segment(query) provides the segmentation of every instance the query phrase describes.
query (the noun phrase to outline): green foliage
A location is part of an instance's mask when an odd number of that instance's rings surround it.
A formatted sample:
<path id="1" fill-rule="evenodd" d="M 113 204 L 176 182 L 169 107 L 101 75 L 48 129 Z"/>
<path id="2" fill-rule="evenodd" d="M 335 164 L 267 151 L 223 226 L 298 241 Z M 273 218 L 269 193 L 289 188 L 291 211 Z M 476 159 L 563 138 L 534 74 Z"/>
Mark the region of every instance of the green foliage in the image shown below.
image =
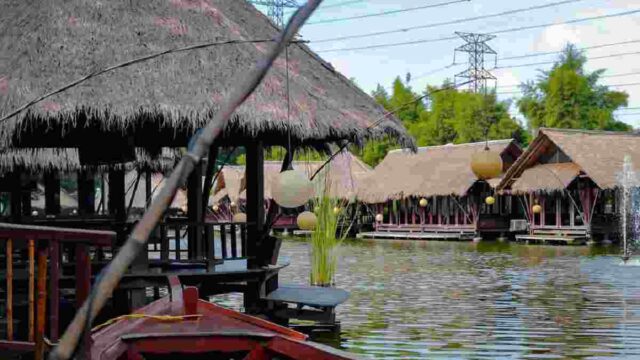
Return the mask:
<path id="1" fill-rule="evenodd" d="M 607 86 L 599 85 L 598 82 L 604 70 L 598 70 L 590 73 L 585 71 L 584 66 L 587 60 L 583 53 L 570 43 L 564 50 L 559 59 L 550 71 L 543 72 L 536 82 L 530 82 L 522 85 L 524 95 L 518 102 L 519 111 L 528 119 L 528 126 L 532 129 L 543 127 L 591 129 L 629 131 L 631 127 L 615 119 L 613 113 L 618 108 L 627 105 L 628 95 L 624 92 L 609 90 Z"/>
<path id="2" fill-rule="evenodd" d="M 427 99 L 427 103 L 419 101 L 406 107 L 420 95 L 415 92 L 398 77 L 393 84 L 393 92 L 390 96 L 381 85 L 371 94 L 386 110 L 393 111 L 402 108 L 395 114 L 403 123 L 411 135 L 416 139 L 418 146 L 442 145 L 448 143 L 461 143 L 481 141 L 487 139 L 497 139 L 514 138 L 524 144 L 528 142 L 528 135 L 517 121 L 508 114 L 510 103 L 497 101 L 495 94 L 483 95 L 455 89 L 446 89 L 452 86 L 447 81 L 440 87 L 428 87 L 425 92 L 431 94 Z M 358 151 L 354 151 L 368 164 L 374 166 L 382 160 L 388 151 L 396 147 L 394 143 L 388 140 L 371 141 Z M 407 80 L 411 79 L 408 73 Z"/>
<path id="3" fill-rule="evenodd" d="M 314 211 L 317 218 L 317 222 L 316 227 L 311 236 L 311 269 L 310 280 L 312 285 L 328 286 L 332 284 L 337 265 L 337 249 L 344 238 L 338 239 L 337 234 L 338 226 L 343 216 L 343 202 L 337 199 L 331 198 L 325 194 L 321 194 L 318 198 L 313 201 Z M 337 209 L 341 211 L 334 211 Z"/>

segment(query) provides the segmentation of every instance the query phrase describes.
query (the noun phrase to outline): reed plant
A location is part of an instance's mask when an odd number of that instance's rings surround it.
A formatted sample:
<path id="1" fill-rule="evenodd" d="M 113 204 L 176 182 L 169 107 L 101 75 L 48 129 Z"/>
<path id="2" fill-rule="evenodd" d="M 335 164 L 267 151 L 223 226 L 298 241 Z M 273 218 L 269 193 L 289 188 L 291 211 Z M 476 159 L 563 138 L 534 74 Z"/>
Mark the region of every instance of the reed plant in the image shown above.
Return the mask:
<path id="1" fill-rule="evenodd" d="M 338 238 L 337 233 L 343 210 L 341 201 L 333 199 L 323 194 L 313 201 L 314 211 L 317 218 L 317 222 L 316 227 L 311 236 L 311 281 L 312 285 L 323 286 L 332 286 L 337 265 L 337 250 L 343 238 L 343 237 Z"/>

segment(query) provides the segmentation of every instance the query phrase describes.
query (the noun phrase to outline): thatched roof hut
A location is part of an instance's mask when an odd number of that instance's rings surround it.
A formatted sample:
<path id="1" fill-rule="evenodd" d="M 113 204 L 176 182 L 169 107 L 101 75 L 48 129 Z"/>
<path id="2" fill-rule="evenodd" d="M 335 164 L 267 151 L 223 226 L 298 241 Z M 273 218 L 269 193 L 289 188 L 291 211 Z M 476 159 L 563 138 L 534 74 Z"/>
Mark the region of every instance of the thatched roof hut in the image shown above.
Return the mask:
<path id="1" fill-rule="evenodd" d="M 77 149 L 66 148 L 62 149 L 38 148 L 31 148 L 27 149 L 5 149 L 0 152 L 0 174 L 4 174 L 14 172 L 24 172 L 34 174 L 41 174 L 48 171 L 67 172 L 73 172 L 85 169 L 91 169 L 100 172 L 110 169 L 123 169 L 127 170 L 136 169 L 141 171 L 164 172 L 171 170 L 180 158 L 180 153 L 176 150 L 165 148 L 157 155 L 153 156 L 143 149 L 139 148 L 135 150 L 136 160 L 131 162 L 116 164 L 104 165 L 92 167 L 81 164 L 79 153 Z"/>
<path id="2" fill-rule="evenodd" d="M 477 179 L 471 170 L 471 156 L 476 152 L 484 150 L 485 142 L 463 144 L 422 147 L 415 154 L 405 149 L 390 151 L 384 159 L 362 183 L 359 187 L 357 195 L 358 199 L 367 203 L 381 203 L 391 200 L 407 197 L 423 197 L 455 195 L 464 196 Z M 505 170 L 509 167 L 521 153 L 521 149 L 513 139 L 489 141 L 488 145 L 491 149 L 500 153 L 503 159 Z M 492 179 L 488 182 L 495 185 L 496 181 Z"/>
<path id="3" fill-rule="evenodd" d="M 338 155 L 322 169 L 314 179 L 318 192 L 325 190 L 330 197 L 348 200 L 353 198 L 361 182 L 373 170 L 350 152 L 344 151 Z M 225 196 L 229 196 L 230 200 L 235 202 L 239 199 L 245 199 L 245 166 L 225 166 L 222 171 L 209 203 L 214 204 Z M 275 176 L 280 172 L 282 164 L 278 161 L 264 161 L 264 197 L 270 200 L 272 186 Z M 323 165 L 325 161 L 293 161 L 293 168 L 305 172 L 310 178 Z"/>
<path id="4" fill-rule="evenodd" d="M 618 185 L 618 177 L 623 167 L 624 156 L 630 156 L 633 164 L 640 165 L 640 136 L 631 133 L 541 128 L 531 145 L 506 173 L 498 187 L 500 191 L 508 190 L 514 193 L 545 192 L 563 189 L 567 187 L 579 176 L 585 176 L 589 178 L 601 189 L 612 189 Z"/>
<path id="5" fill-rule="evenodd" d="M 62 86 L 98 69 L 166 50 L 204 43 L 232 40 L 246 41 L 263 40 L 268 42 L 248 42 L 214 46 L 198 50 L 170 54 L 101 75 L 43 101 L 0 125 L 0 146 L 41 147 L 84 147 L 133 145 L 137 147 L 180 146 L 218 110 L 220 100 L 272 45 L 278 30 L 269 19 L 244 0 L 99 1 L 53 0 L 35 5 L 29 2 L 12 0 L 3 4 L 0 14 L 0 117 L 48 91 Z M 392 116 L 374 126 L 385 112 L 381 106 L 303 44 L 290 45 L 288 65 L 282 56 L 257 90 L 236 112 L 224 132 L 219 145 L 236 144 L 258 137 L 268 145 L 285 145 L 289 134 L 293 143 L 320 147 L 329 142 L 347 139 L 358 142 L 371 138 L 390 136 L 406 147 L 414 144 L 399 121 Z M 291 116 L 287 118 L 285 85 L 287 68 L 290 76 Z"/>

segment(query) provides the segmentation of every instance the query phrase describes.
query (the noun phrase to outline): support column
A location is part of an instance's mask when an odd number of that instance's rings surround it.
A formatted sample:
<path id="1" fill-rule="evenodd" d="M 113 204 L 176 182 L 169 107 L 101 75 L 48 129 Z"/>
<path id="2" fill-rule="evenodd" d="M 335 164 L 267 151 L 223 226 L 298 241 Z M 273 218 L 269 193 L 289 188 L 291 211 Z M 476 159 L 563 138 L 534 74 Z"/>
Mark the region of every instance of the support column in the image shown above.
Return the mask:
<path id="1" fill-rule="evenodd" d="M 95 213 L 95 187 L 94 176 L 92 172 L 86 170 L 82 170 L 77 172 L 78 196 L 78 211 L 80 215 L 91 215 Z"/>
<path id="2" fill-rule="evenodd" d="M 258 250 L 260 238 L 264 229 L 264 150 L 262 142 L 258 141 L 246 146 L 246 194 L 247 199 L 246 208 L 248 226 L 247 245 L 248 267 L 253 268 L 258 267 L 264 264 L 265 259 L 259 258 Z"/>
<path id="3" fill-rule="evenodd" d="M 125 175 L 123 170 L 110 170 L 108 176 L 109 185 L 108 194 L 108 206 L 109 214 L 114 217 L 117 222 L 123 222 L 126 216 L 125 201 Z"/>
<path id="4" fill-rule="evenodd" d="M 27 182 L 26 186 L 22 186 L 21 196 L 22 210 L 22 214 L 25 216 L 31 216 L 32 209 L 31 202 L 31 183 Z"/>
<path id="5" fill-rule="evenodd" d="M 147 171 L 145 174 L 145 208 L 148 208 L 151 202 L 152 192 L 152 175 L 151 171 Z"/>
<path id="6" fill-rule="evenodd" d="M 202 228 L 196 225 L 203 220 L 202 193 L 202 164 L 198 163 L 187 179 L 187 215 L 189 224 L 188 231 L 188 249 L 189 259 L 201 258 L 203 255 L 203 239 Z"/>
<path id="7" fill-rule="evenodd" d="M 60 214 L 61 209 L 60 198 L 60 178 L 58 173 L 54 171 L 46 172 L 44 176 L 45 198 L 45 215 L 56 215 Z"/>

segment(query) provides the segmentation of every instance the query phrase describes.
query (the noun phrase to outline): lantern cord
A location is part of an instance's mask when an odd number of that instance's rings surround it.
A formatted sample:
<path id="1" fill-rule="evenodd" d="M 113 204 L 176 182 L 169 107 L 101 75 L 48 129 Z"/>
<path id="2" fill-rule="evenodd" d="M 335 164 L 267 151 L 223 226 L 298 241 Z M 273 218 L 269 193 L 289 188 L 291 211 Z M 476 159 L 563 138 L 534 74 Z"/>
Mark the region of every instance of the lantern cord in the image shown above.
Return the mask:
<path id="1" fill-rule="evenodd" d="M 291 110 L 290 103 L 290 87 L 289 68 L 289 64 L 288 43 L 285 49 L 285 56 L 286 78 L 286 89 L 287 111 L 287 126 L 288 130 L 287 135 L 287 150 L 286 155 L 288 158 L 286 160 L 288 164 L 292 164 L 293 158 L 292 150 L 291 145 L 291 127 L 290 114 Z"/>

